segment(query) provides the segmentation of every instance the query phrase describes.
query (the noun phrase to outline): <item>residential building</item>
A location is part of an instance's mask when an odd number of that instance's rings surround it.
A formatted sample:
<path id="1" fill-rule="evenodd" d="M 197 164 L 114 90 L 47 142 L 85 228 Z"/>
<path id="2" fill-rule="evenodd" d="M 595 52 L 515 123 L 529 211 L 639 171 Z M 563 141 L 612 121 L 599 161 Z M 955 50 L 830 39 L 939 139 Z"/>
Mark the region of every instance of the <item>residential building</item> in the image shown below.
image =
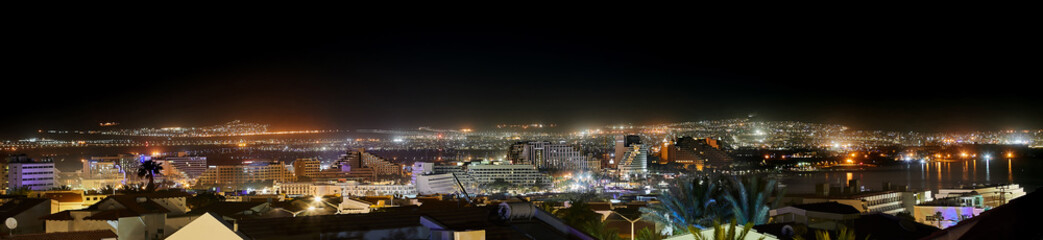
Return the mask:
<path id="1" fill-rule="evenodd" d="M 697 170 L 706 167 L 714 167 L 719 168 L 729 166 L 733 161 L 732 157 L 722 150 L 718 140 L 710 138 L 703 138 L 697 139 L 690 137 L 679 137 L 675 141 L 664 143 L 659 164 L 664 164 L 672 162 L 696 166 Z"/>
<path id="2" fill-rule="evenodd" d="M 1043 239 L 1043 231 L 1038 230 L 1039 224 L 1038 217 L 1041 207 L 1039 203 L 1043 201 L 1043 191 L 1036 190 L 1005 204 L 984 212 L 979 215 L 960 221 L 954 225 L 925 237 L 921 237 L 920 239 L 996 239 Z"/>
<path id="3" fill-rule="evenodd" d="M 809 228 L 820 229 L 833 231 L 838 229 L 838 225 L 851 226 L 857 218 L 861 215 L 861 211 L 849 205 L 835 202 L 818 202 L 820 203 L 801 204 L 784 207 L 777 209 L 770 210 L 769 215 L 773 223 L 794 223 L 806 225 Z"/>
<path id="4" fill-rule="evenodd" d="M 54 164 L 50 159 L 34 160 L 29 158 L 24 155 L 20 155 L 11 158 L 7 165 L 7 189 L 16 189 L 26 187 L 36 191 L 41 191 L 48 190 L 55 187 L 55 171 Z"/>
<path id="5" fill-rule="evenodd" d="M 55 200 L 44 198 L 9 198 L 1 200 L 4 201 L 0 205 L 0 219 L 13 219 L 17 222 L 17 226 L 13 231 L 14 234 L 18 234 L 41 233 L 45 232 L 44 224 L 39 218 L 49 215 L 57 211 L 59 207 L 59 203 Z M 3 233 L 8 233 L 4 235 L 12 235 L 12 230 L 3 225 Z"/>
<path id="6" fill-rule="evenodd" d="M 905 188 L 889 188 L 894 190 L 874 191 L 857 191 L 862 188 L 858 180 L 851 180 L 846 188 L 832 187 L 828 184 L 819 184 L 816 188 L 816 194 L 787 194 L 782 201 L 789 204 L 804 204 L 828 202 L 835 202 L 851 206 L 863 213 L 884 213 L 893 215 L 903 212 L 912 212 L 911 207 L 917 204 L 931 200 L 931 195 L 929 191 L 922 192 L 902 191 L 897 191 Z M 842 192 L 841 189 L 847 189 Z"/>
<path id="7" fill-rule="evenodd" d="M 339 206 L 339 214 L 361 214 L 370 213 L 374 204 L 369 202 L 351 198 L 349 197 L 343 197 L 341 202 Z"/>
<path id="8" fill-rule="evenodd" d="M 983 197 L 983 207 L 989 209 L 997 207 L 1005 204 L 1012 200 L 1027 194 L 1019 184 L 995 184 L 993 185 L 976 185 L 952 189 L 939 189 L 938 194 L 936 194 L 936 198 L 946 198 L 950 196 L 960 196 L 967 193 L 972 193 L 980 195 Z"/>
<path id="9" fill-rule="evenodd" d="M 596 239 L 564 223 L 552 215 L 543 211 L 528 203 L 503 203 L 484 207 L 462 207 L 431 209 L 419 209 L 415 211 L 393 211 L 358 214 L 323 215 L 304 217 L 245 219 L 232 224 L 209 222 L 207 226 L 222 226 L 227 229 L 197 228 L 186 228 L 185 233 L 176 233 L 177 235 L 196 236 L 201 233 L 190 233 L 186 231 L 220 232 L 221 236 L 232 236 L 229 232 L 237 232 L 251 239 L 437 239 L 538 239 L 561 240 L 570 239 L 589 240 Z"/>
<path id="10" fill-rule="evenodd" d="M 314 158 L 297 158 L 293 163 L 293 167 L 295 175 L 299 178 L 302 177 L 313 178 L 318 177 L 321 170 L 321 165 L 319 160 Z"/>
<path id="11" fill-rule="evenodd" d="M 553 143 L 545 141 L 533 141 L 531 142 L 520 142 L 511 146 L 511 154 L 507 157 L 515 164 L 527 164 L 535 166 L 540 169 L 552 169 L 571 170 L 588 169 L 587 160 L 578 147 L 564 143 Z"/>
<path id="12" fill-rule="evenodd" d="M 176 169 L 176 173 L 184 176 L 182 177 L 192 180 L 197 180 L 208 168 L 206 156 L 191 156 L 184 152 L 180 152 L 175 156 L 166 156 L 156 160 L 164 163 L 164 167 L 172 167 Z"/>
<path id="13" fill-rule="evenodd" d="M 209 166 L 207 170 L 202 174 L 196 185 L 213 186 L 231 189 L 241 189 L 243 184 L 250 182 L 275 181 L 282 182 L 292 182 L 296 180 L 295 176 L 287 167 L 279 162 L 259 162 L 246 165 Z"/>
<path id="14" fill-rule="evenodd" d="M 626 146 L 621 159 L 617 164 L 620 176 L 626 179 L 633 177 L 639 177 L 647 174 L 648 160 L 647 161 L 648 147 L 639 143 L 635 143 Z"/>
<path id="15" fill-rule="evenodd" d="M 486 184 L 494 182 L 498 179 L 501 179 L 508 183 L 523 186 L 531 186 L 539 184 L 549 184 L 548 177 L 544 174 L 539 172 L 534 166 L 526 164 L 499 165 L 483 164 L 475 164 L 467 166 L 467 171 L 477 184 Z"/>
<path id="16" fill-rule="evenodd" d="M 91 231 L 66 232 L 54 233 L 25 234 L 10 236 L 3 239 L 10 240 L 69 240 L 73 239 L 80 240 L 108 240 L 119 239 L 115 232 L 108 230 L 95 230 Z"/>
<path id="17" fill-rule="evenodd" d="M 412 185 L 382 185 L 360 184 L 356 182 L 339 183 L 343 190 L 341 192 L 343 196 L 377 196 L 388 195 L 411 196 L 415 196 L 417 192 L 416 188 Z"/>
<path id="18" fill-rule="evenodd" d="M 129 173 L 132 177 L 136 177 L 136 172 L 142 161 L 143 161 L 152 157 L 142 154 L 133 153 L 129 154 L 122 154 L 103 156 L 93 156 L 85 160 L 84 174 L 84 178 L 96 178 L 96 174 L 102 174 L 101 178 L 108 178 L 107 174 L 111 173 L 112 169 L 116 169 L 117 172 L 124 173 Z M 95 163 L 113 163 L 111 164 L 104 164 L 97 166 L 91 165 Z"/>
<path id="19" fill-rule="evenodd" d="M 206 213 L 194 219 L 179 230 L 170 235 L 166 240 L 189 240 L 212 239 L 227 239 L 225 240 L 239 239 L 244 240 L 249 238 L 237 231 L 237 223 L 227 221 L 220 216 L 212 213 Z"/>
<path id="20" fill-rule="evenodd" d="M 412 184 L 416 187 L 418 194 L 446 194 L 461 193 L 465 192 L 470 193 L 476 193 L 477 184 L 466 171 L 460 166 L 453 165 L 449 166 L 441 165 L 437 165 L 433 163 L 421 162 L 416 162 L 413 167 L 412 180 Z"/>
<path id="21" fill-rule="evenodd" d="M 428 195 L 433 194 L 445 194 L 462 193 L 460 186 L 457 179 L 453 173 L 447 173 L 443 174 L 433 174 L 413 175 L 413 184 L 416 188 L 418 194 L 424 194 Z"/>
<path id="22" fill-rule="evenodd" d="M 955 225 L 959 222 L 977 216 L 992 207 L 986 207 L 983 195 L 972 192 L 966 192 L 959 194 L 950 192 L 946 194 L 944 198 L 939 198 L 932 201 L 919 204 L 914 207 L 912 213 L 917 222 L 933 226 L 944 229 Z"/>
<path id="23" fill-rule="evenodd" d="M 101 200 L 98 195 L 87 195 L 81 190 L 50 190 L 48 191 L 40 192 L 33 195 L 42 198 L 52 199 L 58 202 L 59 205 L 55 212 L 62 211 L 83 209 Z M 100 197 L 104 199 L 104 196 Z"/>
<path id="24" fill-rule="evenodd" d="M 372 168 L 377 176 L 383 176 L 389 175 L 396 176 L 401 176 L 403 173 L 403 167 L 380 157 L 367 152 L 363 149 L 359 149 L 356 151 L 351 151 L 341 156 L 341 158 L 334 162 L 335 168 L 338 168 L 345 172 L 352 171 L 353 169 L 368 168 Z"/>
<path id="25" fill-rule="evenodd" d="M 73 232 L 99 230 L 109 230 L 115 232 L 121 240 L 126 239 L 162 239 L 181 228 L 193 219 L 191 216 L 186 215 L 188 209 L 185 202 L 189 194 L 177 192 L 159 192 L 143 194 L 117 195 L 110 196 L 87 208 L 79 210 L 68 210 L 55 213 L 41 218 L 46 223 L 46 232 L 50 233 L 61 232 Z"/>
<path id="26" fill-rule="evenodd" d="M 335 184 L 329 183 L 301 182 L 276 182 L 273 187 L 274 192 L 280 194 L 285 194 L 289 196 L 316 196 L 337 195 L 342 194 L 343 186 Z"/>

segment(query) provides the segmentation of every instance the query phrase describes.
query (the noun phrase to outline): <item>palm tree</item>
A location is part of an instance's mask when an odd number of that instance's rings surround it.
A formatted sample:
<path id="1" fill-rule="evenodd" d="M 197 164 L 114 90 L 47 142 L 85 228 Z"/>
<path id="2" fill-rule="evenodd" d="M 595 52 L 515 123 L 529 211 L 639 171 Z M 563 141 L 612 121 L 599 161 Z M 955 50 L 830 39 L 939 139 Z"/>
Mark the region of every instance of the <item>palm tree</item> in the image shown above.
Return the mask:
<path id="1" fill-rule="evenodd" d="M 741 231 L 738 231 L 738 220 L 733 218 L 728 227 L 715 220 L 712 226 L 714 233 L 712 238 L 702 235 L 701 230 L 692 226 L 689 227 L 689 230 L 693 236 L 694 239 L 699 240 L 707 240 L 711 239 L 718 240 L 744 240 L 754 225 L 751 221 L 743 225 Z M 762 236 L 758 239 L 762 240 L 766 238 L 766 236 Z"/>
<path id="2" fill-rule="evenodd" d="M 115 193 L 117 189 L 111 185 L 105 185 L 107 186 L 103 187 L 99 190 L 101 194 L 106 195 L 111 194 L 115 194 Z"/>
<path id="3" fill-rule="evenodd" d="M 158 174 L 163 168 L 161 162 L 155 162 L 151 160 L 146 160 L 141 163 L 138 170 L 138 177 L 148 177 L 148 182 L 146 186 L 146 191 L 151 192 L 155 190 L 154 175 Z"/>
<path id="4" fill-rule="evenodd" d="M 838 225 L 838 228 L 836 238 L 832 238 L 829 231 L 818 230 L 815 233 L 816 240 L 856 240 L 856 235 L 854 229 L 849 229 L 843 225 Z M 793 238 L 795 240 L 805 240 L 802 236 L 798 235 L 794 235 Z M 868 235 L 864 238 L 868 240 L 871 237 Z"/>
<path id="5" fill-rule="evenodd" d="M 636 239 L 645 240 L 662 240 L 664 237 L 658 232 L 651 228 L 646 227 L 637 232 L 636 237 Z"/>
<path id="6" fill-rule="evenodd" d="M 685 231 L 691 226 L 704 227 L 710 225 L 710 220 L 721 216 L 725 209 L 719 197 L 721 190 L 719 186 L 720 180 L 715 174 L 692 178 L 678 179 L 675 184 L 676 188 L 662 193 L 657 198 L 662 203 L 647 206 L 640 209 L 646 219 L 667 226 L 671 226 L 678 234 Z"/>
<path id="7" fill-rule="evenodd" d="M 589 221 L 580 225 L 582 230 L 592 236 L 598 239 L 605 240 L 619 240 L 620 238 L 618 231 L 614 229 L 607 228 L 606 223 L 599 220 L 595 221 Z"/>
<path id="8" fill-rule="evenodd" d="M 592 222 L 601 222 L 603 216 L 591 210 L 590 205 L 584 200 L 575 199 L 577 200 L 571 200 L 570 207 L 556 210 L 557 211 L 552 212 L 566 224 L 572 226 L 586 227 L 586 224 Z"/>
<path id="9" fill-rule="evenodd" d="M 735 176 L 730 179 L 730 184 L 727 185 L 723 198 L 731 206 L 731 213 L 737 221 L 741 224 L 751 223 L 756 224 L 763 224 L 767 222 L 770 209 L 778 208 L 785 191 L 783 190 L 773 199 L 771 199 L 773 193 L 779 184 L 775 178 L 761 178 L 755 175 L 747 175 L 741 177 Z"/>

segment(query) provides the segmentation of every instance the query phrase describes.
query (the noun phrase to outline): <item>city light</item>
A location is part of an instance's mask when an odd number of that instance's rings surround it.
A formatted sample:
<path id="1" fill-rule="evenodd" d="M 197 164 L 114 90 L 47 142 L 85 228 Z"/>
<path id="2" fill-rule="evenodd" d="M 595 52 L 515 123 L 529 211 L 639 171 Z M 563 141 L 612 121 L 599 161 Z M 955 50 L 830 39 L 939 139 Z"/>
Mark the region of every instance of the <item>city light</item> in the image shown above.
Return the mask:
<path id="1" fill-rule="evenodd" d="M 808 239 L 1038 239 L 1043 230 L 1035 228 L 1043 181 L 1043 108 L 1034 83 L 1037 40 L 1025 36 L 1039 25 L 1009 18 L 1033 16 L 983 8 L 978 11 L 907 11 L 911 15 L 877 11 L 869 15 L 834 11 L 827 18 L 773 9 L 784 17 L 737 16 L 717 21 L 668 21 L 634 15 L 638 12 L 675 16 L 661 11 L 627 11 L 612 18 L 580 16 L 540 24 L 544 16 L 535 14 L 521 24 L 505 24 L 486 17 L 468 17 L 469 24 L 433 23 L 445 17 L 409 19 L 406 27 L 388 23 L 411 16 L 292 22 L 301 19 L 280 12 L 257 17 L 225 16 L 231 24 L 185 12 L 180 19 L 151 13 L 127 18 L 92 10 L 31 14 L 8 27 L 7 110 L 0 126 L 1 211 L 6 221 L 0 239 L 608 239 Z M 146 18 L 151 15 L 176 24 L 176 30 Z"/>

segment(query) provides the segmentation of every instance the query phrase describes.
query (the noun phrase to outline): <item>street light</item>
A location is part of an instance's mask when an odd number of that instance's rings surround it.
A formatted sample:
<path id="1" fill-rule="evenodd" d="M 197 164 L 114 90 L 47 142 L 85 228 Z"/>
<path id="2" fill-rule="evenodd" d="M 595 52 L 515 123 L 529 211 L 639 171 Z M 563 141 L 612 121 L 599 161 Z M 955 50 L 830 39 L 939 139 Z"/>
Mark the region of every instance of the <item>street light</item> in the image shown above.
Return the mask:
<path id="1" fill-rule="evenodd" d="M 644 217 L 642 216 L 641 216 L 633 220 L 631 220 L 625 216 L 617 212 L 613 211 L 610 212 L 618 215 L 624 219 L 625 220 L 631 223 L 631 233 L 630 231 L 631 240 L 634 240 L 636 235 L 635 231 L 634 230 L 634 224 L 642 218 Z"/>
<path id="2" fill-rule="evenodd" d="M 295 217 L 299 214 L 306 211 L 314 211 L 315 209 L 315 207 L 313 206 L 309 206 L 307 209 L 294 212 L 281 208 L 275 208 L 273 209 L 280 210 L 286 212 L 291 213 L 293 217 Z"/>
<path id="3" fill-rule="evenodd" d="M 314 198 L 313 196 L 313 203 L 319 204 L 317 203 L 322 203 L 337 210 L 336 213 L 336 214 L 340 214 L 342 213 L 340 207 L 324 200 L 320 197 L 319 196 L 315 196 Z"/>

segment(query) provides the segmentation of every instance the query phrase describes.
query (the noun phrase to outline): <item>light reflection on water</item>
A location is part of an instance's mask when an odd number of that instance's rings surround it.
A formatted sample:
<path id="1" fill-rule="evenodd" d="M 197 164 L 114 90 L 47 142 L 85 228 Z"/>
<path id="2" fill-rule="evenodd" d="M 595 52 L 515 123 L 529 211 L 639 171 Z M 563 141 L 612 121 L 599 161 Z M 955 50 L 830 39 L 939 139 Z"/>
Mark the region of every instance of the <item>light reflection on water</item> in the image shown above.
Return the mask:
<path id="1" fill-rule="evenodd" d="M 790 193 L 813 193 L 815 189 L 814 184 L 828 183 L 832 186 L 842 186 L 852 179 L 859 179 L 869 190 L 881 190 L 883 182 L 889 182 L 896 185 L 905 185 L 914 190 L 936 190 L 974 184 L 991 184 L 1014 183 L 1021 184 L 1027 191 L 1031 191 L 1043 185 L 1043 160 L 1037 159 L 996 159 L 992 160 L 973 160 L 954 162 L 913 163 L 895 166 L 882 167 L 860 171 L 840 171 L 791 174 L 783 179 Z M 1000 178 L 992 179 L 993 174 Z M 979 168 L 978 164 L 985 165 Z"/>

